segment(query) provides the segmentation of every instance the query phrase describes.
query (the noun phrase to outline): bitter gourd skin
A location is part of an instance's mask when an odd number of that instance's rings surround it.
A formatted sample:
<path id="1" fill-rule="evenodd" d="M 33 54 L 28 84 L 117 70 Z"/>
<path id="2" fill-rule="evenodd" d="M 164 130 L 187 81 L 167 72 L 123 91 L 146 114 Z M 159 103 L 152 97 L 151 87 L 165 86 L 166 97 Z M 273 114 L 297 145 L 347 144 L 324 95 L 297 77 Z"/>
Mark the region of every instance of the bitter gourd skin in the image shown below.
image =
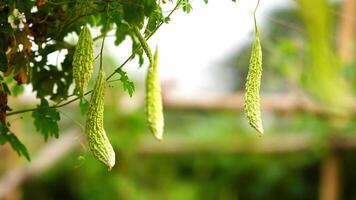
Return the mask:
<path id="1" fill-rule="evenodd" d="M 158 63 L 158 50 L 156 49 L 154 56 L 150 65 L 148 69 L 146 80 L 146 110 L 147 120 L 148 126 L 151 131 L 157 140 L 163 140 L 164 121 L 161 91 L 159 74 Z"/>
<path id="2" fill-rule="evenodd" d="M 106 83 L 104 70 L 100 69 L 93 91 L 91 98 L 87 114 L 86 125 L 85 131 L 89 148 L 94 156 L 96 158 L 103 163 L 108 166 L 109 170 L 115 165 L 115 153 L 111 144 L 108 138 L 104 129 L 103 121 L 104 109 L 104 103 L 105 87 Z"/>
<path id="3" fill-rule="evenodd" d="M 76 86 L 76 90 L 78 91 L 80 96 L 84 96 L 83 95 L 87 87 L 89 81 L 91 77 L 93 70 L 93 63 L 94 59 L 93 50 L 93 42 L 90 31 L 86 26 L 84 26 L 81 31 L 79 37 L 78 42 L 76 46 L 75 52 L 73 56 L 73 63 L 72 61 L 73 69 L 73 77 L 75 81 Z"/>
<path id="4" fill-rule="evenodd" d="M 262 51 L 258 31 L 256 32 L 255 40 L 252 49 L 248 72 L 247 79 L 245 87 L 245 102 L 244 107 L 246 115 L 247 115 L 248 123 L 260 133 L 262 134 L 264 132 L 262 124 L 260 106 L 260 87 L 262 72 Z"/>

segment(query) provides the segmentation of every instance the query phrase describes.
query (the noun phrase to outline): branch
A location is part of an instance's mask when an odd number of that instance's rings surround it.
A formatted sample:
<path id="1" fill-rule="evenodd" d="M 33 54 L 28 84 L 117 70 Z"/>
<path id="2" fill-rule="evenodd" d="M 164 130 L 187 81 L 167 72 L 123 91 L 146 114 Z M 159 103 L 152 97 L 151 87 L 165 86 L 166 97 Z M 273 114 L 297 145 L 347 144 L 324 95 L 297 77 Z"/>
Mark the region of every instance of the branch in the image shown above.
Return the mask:
<path id="1" fill-rule="evenodd" d="M 204 110 L 209 111 L 214 110 L 218 110 L 241 111 L 244 109 L 244 94 L 240 93 L 218 97 L 216 97 L 206 94 L 199 94 L 194 97 L 182 98 L 167 94 L 163 94 L 163 102 L 166 109 L 181 109 Z M 317 103 L 300 94 L 285 94 L 281 95 L 261 95 L 261 107 L 262 111 L 269 111 L 279 113 L 296 113 L 301 112 L 312 113 L 316 115 L 323 116 L 337 116 L 344 117 L 343 113 L 339 113 L 332 109 L 334 108 L 328 108 Z M 347 105 L 349 114 L 356 115 L 356 102 L 351 103 L 353 104 Z"/>
<path id="2" fill-rule="evenodd" d="M 150 138 L 146 137 L 142 138 L 138 144 L 137 153 L 143 155 L 188 155 L 205 153 L 226 154 L 238 154 L 242 153 L 257 154 L 271 154 L 292 153 L 313 151 L 317 147 L 320 140 L 316 140 L 312 133 L 306 134 L 294 134 L 290 133 L 280 134 L 271 134 L 259 137 L 252 133 L 250 136 L 243 136 L 236 134 L 221 138 L 222 137 L 194 140 L 188 140 L 181 136 L 171 136 L 167 138 L 162 142 L 158 143 Z M 356 136 L 351 134 L 331 134 L 329 138 L 324 138 L 327 144 L 324 148 L 339 151 L 349 150 L 356 148 Z"/>

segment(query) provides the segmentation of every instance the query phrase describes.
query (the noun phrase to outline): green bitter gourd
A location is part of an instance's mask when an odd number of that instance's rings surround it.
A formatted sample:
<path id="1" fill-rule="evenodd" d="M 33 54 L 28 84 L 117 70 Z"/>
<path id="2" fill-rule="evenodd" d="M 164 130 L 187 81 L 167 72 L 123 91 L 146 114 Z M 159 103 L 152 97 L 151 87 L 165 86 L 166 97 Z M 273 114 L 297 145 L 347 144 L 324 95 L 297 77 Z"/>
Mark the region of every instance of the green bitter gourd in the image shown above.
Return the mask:
<path id="1" fill-rule="evenodd" d="M 73 56 L 73 63 L 72 61 L 73 69 L 73 77 L 75 81 L 76 86 L 76 90 L 79 92 L 80 96 L 83 96 L 85 90 L 91 77 L 93 70 L 93 63 L 94 59 L 93 50 L 93 42 L 90 31 L 86 26 L 84 26 L 81 31 L 79 37 L 78 42 L 76 46 L 75 52 Z"/>
<path id="2" fill-rule="evenodd" d="M 260 133 L 264 132 L 262 124 L 260 106 L 260 94 L 259 96 L 262 71 L 262 51 L 258 32 L 256 29 L 256 34 L 254 43 L 252 48 L 251 59 L 250 57 L 249 67 L 245 89 L 245 102 L 244 107 L 247 118 L 250 125 L 254 128 Z"/>
<path id="3" fill-rule="evenodd" d="M 95 158 L 107 165 L 110 171 L 115 164 L 115 153 L 111 144 L 108 138 L 104 129 L 103 121 L 104 107 L 104 101 L 105 89 L 106 83 L 104 70 L 100 69 L 93 91 L 90 102 L 87 114 L 86 125 L 85 131 L 89 147 Z"/>
<path id="4" fill-rule="evenodd" d="M 148 68 L 146 80 L 146 110 L 147 120 L 149 128 L 154 135 L 156 139 L 161 140 L 163 139 L 164 121 L 162 101 L 160 82 L 158 64 L 158 50 L 156 49 L 153 59 Z"/>

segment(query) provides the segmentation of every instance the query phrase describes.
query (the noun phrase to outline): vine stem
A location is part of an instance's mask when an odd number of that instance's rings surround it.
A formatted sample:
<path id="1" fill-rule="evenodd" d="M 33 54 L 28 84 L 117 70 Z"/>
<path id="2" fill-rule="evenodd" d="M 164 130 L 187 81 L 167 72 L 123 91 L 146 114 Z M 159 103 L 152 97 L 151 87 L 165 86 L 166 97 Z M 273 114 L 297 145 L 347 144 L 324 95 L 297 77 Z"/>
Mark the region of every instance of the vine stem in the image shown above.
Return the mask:
<path id="1" fill-rule="evenodd" d="M 103 51 L 105 42 L 106 36 L 107 31 L 105 31 L 102 41 L 100 52 L 100 70 L 103 70 L 103 58 L 102 60 L 103 55 Z M 107 20 L 108 22 L 109 22 L 109 20 Z M 108 23 L 106 23 L 108 24 L 110 23 Z"/>
<path id="2" fill-rule="evenodd" d="M 58 110 L 59 112 L 70 120 L 72 121 L 79 126 L 82 130 L 83 132 L 85 129 L 83 124 L 82 124 L 78 121 L 71 117 L 66 113 L 63 111 L 59 109 Z"/>
<path id="3" fill-rule="evenodd" d="M 62 107 L 72 103 L 89 94 L 93 92 L 93 90 L 90 90 L 83 94 L 83 96 L 79 97 L 76 97 L 66 102 L 60 104 L 56 104 L 52 106 L 50 106 L 46 108 L 39 108 L 39 107 L 14 111 L 7 113 L 7 116 L 9 116 L 23 113 L 35 111 L 41 109 L 54 109 Z M 135 55 L 142 47 L 137 47 L 129 57 L 119 66 L 106 78 L 106 81 L 108 81 L 117 73 L 117 69 L 118 70 L 125 66 Z M 174 8 L 165 18 L 170 18 L 171 15 L 177 10 L 180 5 L 182 0 L 178 0 Z M 159 23 L 159 24 L 152 32 L 152 33 L 145 38 L 146 41 L 150 39 L 157 30 L 162 26 L 164 22 L 163 21 Z M 104 37 L 103 40 L 105 39 L 105 36 L 102 37 Z"/>
<path id="4" fill-rule="evenodd" d="M 120 69 L 126 65 L 135 55 L 135 53 L 141 49 L 141 47 L 137 47 L 131 55 L 118 67 L 106 78 L 106 80 L 110 80 L 111 77 L 115 75 L 116 71 Z M 183 0 L 178 0 L 177 4 L 176 5 L 169 14 L 164 18 L 170 18 L 171 15 L 177 10 L 180 5 L 182 1 Z M 154 34 L 162 25 L 165 22 L 160 22 L 160 24 L 155 28 L 157 29 L 153 30 L 151 34 L 146 37 L 146 41 L 150 39 Z"/>
<path id="5" fill-rule="evenodd" d="M 255 31 L 256 35 L 259 35 L 259 30 L 258 29 L 256 17 L 256 13 L 260 3 L 260 0 L 258 0 L 254 10 L 253 13 L 254 23 Z"/>

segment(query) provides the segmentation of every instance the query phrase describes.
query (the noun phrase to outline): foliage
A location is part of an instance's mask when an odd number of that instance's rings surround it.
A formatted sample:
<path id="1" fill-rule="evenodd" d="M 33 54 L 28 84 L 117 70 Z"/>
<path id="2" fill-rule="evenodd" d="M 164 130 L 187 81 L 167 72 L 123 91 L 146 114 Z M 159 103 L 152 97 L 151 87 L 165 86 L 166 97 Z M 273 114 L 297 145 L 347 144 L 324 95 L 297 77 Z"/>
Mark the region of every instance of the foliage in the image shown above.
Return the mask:
<path id="1" fill-rule="evenodd" d="M 29 162 L 30 160 L 30 156 L 26 148 L 20 141 L 16 136 L 15 134 L 10 131 L 8 127 L 0 123 L 0 145 L 4 145 L 7 141 L 11 146 L 17 153 L 20 156 L 24 156 Z"/>
<path id="2" fill-rule="evenodd" d="M 53 136 L 57 138 L 59 137 L 59 132 L 58 121 L 60 120 L 60 116 L 59 112 L 55 109 L 53 108 L 49 108 L 49 105 L 47 100 L 45 99 L 41 99 L 41 104 L 37 106 L 38 110 L 33 111 L 32 116 L 34 119 L 34 125 L 36 126 L 36 130 L 38 131 L 44 136 L 45 140 L 47 140 L 49 136 Z"/>
<path id="3" fill-rule="evenodd" d="M 144 30 L 146 39 L 150 37 L 161 24 L 169 22 L 169 16 L 163 17 L 162 5 L 166 1 L 147 0 L 117 1 L 77 0 L 73 1 L 61 0 L 24 0 L 6 0 L 0 2 L 0 79 L 5 92 L 9 95 L 16 95 L 21 91 L 17 86 L 14 94 L 10 92 L 9 81 L 3 81 L 8 79 L 15 81 L 19 87 L 31 84 L 36 97 L 41 100 L 41 104 L 35 108 L 10 112 L 9 115 L 33 111 L 34 124 L 39 132 L 44 136 L 45 140 L 52 136 L 59 137 L 58 123 L 60 116 L 57 108 L 80 99 L 79 107 L 84 115 L 88 107 L 88 103 L 85 98 L 76 97 L 73 101 L 67 99 L 77 94 L 70 88 L 73 83 L 72 65 L 75 46 L 67 41 L 66 37 L 72 33 L 79 34 L 82 27 L 88 25 L 92 28 L 100 28 L 101 34 L 94 37 L 94 42 L 104 37 L 108 31 L 115 31 L 115 44 L 120 45 L 127 37 L 131 38 L 133 55 L 129 59 L 139 56 L 139 65 L 143 64 L 142 50 L 139 41 L 131 27 L 137 27 Z M 108 80 L 116 73 L 120 75 L 119 81 L 123 82 L 123 88 L 131 97 L 135 89 L 134 84 L 120 66 L 106 79 Z M 57 54 L 61 52 L 65 54 L 65 58 L 57 61 L 57 65 L 49 64 L 49 54 Z M 188 0 L 184 3 L 184 8 L 191 6 Z M 179 0 L 173 10 L 181 5 Z M 4 109 L 3 116 L 7 115 Z M 20 145 L 12 145 L 16 148 Z M 52 101 L 55 105 L 50 105 Z"/>
<path id="4" fill-rule="evenodd" d="M 82 115 L 85 115 L 88 110 L 89 106 L 89 101 L 84 97 L 80 98 L 80 100 L 79 104 L 80 110 Z"/>
<path id="5" fill-rule="evenodd" d="M 133 81 L 130 80 L 127 74 L 127 72 L 123 71 L 122 68 L 118 68 L 115 72 L 119 74 L 120 76 L 119 80 L 122 82 L 124 91 L 127 91 L 130 97 L 132 97 L 132 96 L 135 91 L 135 86 L 133 82 Z"/>

